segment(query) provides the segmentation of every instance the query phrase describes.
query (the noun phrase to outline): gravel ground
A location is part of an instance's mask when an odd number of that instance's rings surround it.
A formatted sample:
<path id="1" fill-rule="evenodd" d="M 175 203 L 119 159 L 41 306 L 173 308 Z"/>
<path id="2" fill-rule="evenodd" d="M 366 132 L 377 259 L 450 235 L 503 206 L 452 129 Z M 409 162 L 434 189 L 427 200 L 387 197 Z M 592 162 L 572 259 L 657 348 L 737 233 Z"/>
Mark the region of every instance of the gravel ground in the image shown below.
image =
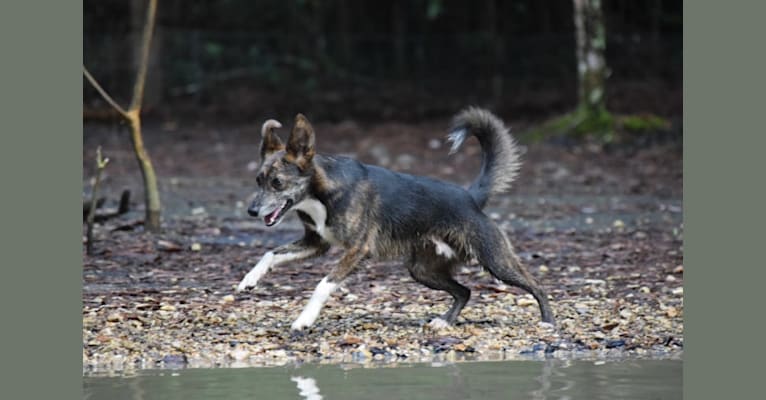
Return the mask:
<path id="1" fill-rule="evenodd" d="M 562 146 L 543 144 L 529 146 L 520 180 L 509 195 L 492 201 L 487 211 L 508 234 L 528 268 L 548 290 L 558 325 L 554 328 L 539 323 L 539 311 L 532 297 L 491 278 L 480 266 L 468 265 L 461 270 L 457 279 L 472 289 L 472 297 L 455 326 L 434 332 L 424 323 L 447 310 L 452 298 L 415 283 L 398 262 L 374 263 L 361 268 L 333 295 L 314 327 L 303 335 L 291 335 L 289 328 L 320 279 L 328 272 L 341 253 L 336 249 L 323 258 L 280 267 L 264 277 L 253 292 L 238 294 L 232 289 L 266 250 L 301 235 L 296 219 L 290 218 L 271 231 L 245 215 L 244 206 L 256 142 L 238 129 L 213 135 L 205 128 L 169 133 L 152 126 L 147 131 L 147 146 L 163 153 L 155 156 L 166 211 L 163 234 L 151 235 L 142 231 L 139 209 L 96 227 L 96 256 L 83 256 L 83 372 L 154 368 L 276 365 L 293 362 L 348 363 L 385 363 L 554 357 L 587 359 L 617 357 L 681 358 L 683 349 L 683 271 L 681 183 L 681 149 L 676 143 L 607 151 L 588 144 Z M 468 182 L 478 168 L 476 143 L 454 158 L 446 158 L 440 124 L 378 126 L 371 129 L 371 136 L 354 140 L 352 123 L 318 126 L 319 135 L 341 138 L 325 146 L 324 151 L 350 154 L 368 162 L 463 183 Z M 112 131 L 90 127 L 86 132 L 84 159 L 90 160 L 91 147 L 101 143 L 112 160 L 104 184 L 109 206 L 114 204 L 115 194 L 127 186 L 140 195 L 137 175 L 126 143 Z M 85 162 L 84 188 L 92 167 Z"/>

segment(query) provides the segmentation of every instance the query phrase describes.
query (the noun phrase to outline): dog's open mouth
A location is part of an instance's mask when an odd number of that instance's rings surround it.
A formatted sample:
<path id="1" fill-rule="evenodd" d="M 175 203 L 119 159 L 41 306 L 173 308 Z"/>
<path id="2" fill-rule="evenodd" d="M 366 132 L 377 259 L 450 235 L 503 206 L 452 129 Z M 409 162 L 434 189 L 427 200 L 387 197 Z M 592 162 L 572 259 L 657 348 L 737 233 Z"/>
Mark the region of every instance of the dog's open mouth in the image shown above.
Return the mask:
<path id="1" fill-rule="evenodd" d="M 282 205 L 278 207 L 273 211 L 264 217 L 264 221 L 267 226 L 272 226 L 279 222 L 283 216 L 286 211 L 293 205 L 293 201 L 290 199 L 286 199 Z"/>

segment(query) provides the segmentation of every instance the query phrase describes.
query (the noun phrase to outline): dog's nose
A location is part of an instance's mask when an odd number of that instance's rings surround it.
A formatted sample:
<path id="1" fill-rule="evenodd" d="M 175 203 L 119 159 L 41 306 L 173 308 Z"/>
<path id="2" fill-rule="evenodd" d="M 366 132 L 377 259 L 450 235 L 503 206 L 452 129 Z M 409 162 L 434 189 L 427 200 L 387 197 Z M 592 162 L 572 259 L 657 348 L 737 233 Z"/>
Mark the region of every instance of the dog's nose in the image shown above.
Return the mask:
<path id="1" fill-rule="evenodd" d="M 258 212 L 258 208 L 251 206 L 247 211 L 248 214 L 253 217 L 258 217 L 259 213 Z"/>

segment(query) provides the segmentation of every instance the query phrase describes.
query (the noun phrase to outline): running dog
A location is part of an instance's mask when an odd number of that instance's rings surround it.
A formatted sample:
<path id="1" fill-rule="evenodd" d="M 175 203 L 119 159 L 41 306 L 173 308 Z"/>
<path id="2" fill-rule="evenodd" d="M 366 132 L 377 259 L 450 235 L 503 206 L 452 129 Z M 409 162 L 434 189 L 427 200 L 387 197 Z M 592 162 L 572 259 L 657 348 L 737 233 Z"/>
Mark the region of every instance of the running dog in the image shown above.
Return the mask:
<path id="1" fill-rule="evenodd" d="M 471 107 L 455 116 L 448 138 L 452 145 L 450 154 L 456 152 L 470 135 L 477 137 L 482 149 L 481 173 L 467 190 L 457 185 L 429 178 L 394 172 L 377 166 L 367 165 L 350 158 L 317 154 L 315 150 L 315 131 L 305 116 L 298 114 L 286 145 L 275 132 L 282 124 L 272 119 L 262 124 L 261 160 L 256 179 L 257 187 L 248 215 L 262 218 L 268 227 L 276 226 L 290 210 L 296 210 L 306 232 L 301 239 L 267 252 L 238 285 L 237 292 L 253 288 L 268 270 L 284 263 L 320 256 L 334 246 L 341 246 L 346 251 L 330 273 L 319 282 L 308 303 L 292 326 L 293 331 L 308 328 L 315 322 L 329 296 L 358 265 L 368 259 L 404 259 L 412 278 L 429 288 L 448 292 L 455 300 L 445 315 L 429 321 L 430 327 L 439 328 L 453 324 L 469 299 L 471 291 L 453 278 L 456 267 L 475 259 L 497 279 L 531 293 L 538 302 L 542 321 L 553 324 L 554 317 L 545 292 L 522 265 L 507 237 L 482 210 L 491 197 L 508 190 L 520 167 L 518 148 L 503 122 L 487 110 Z"/>

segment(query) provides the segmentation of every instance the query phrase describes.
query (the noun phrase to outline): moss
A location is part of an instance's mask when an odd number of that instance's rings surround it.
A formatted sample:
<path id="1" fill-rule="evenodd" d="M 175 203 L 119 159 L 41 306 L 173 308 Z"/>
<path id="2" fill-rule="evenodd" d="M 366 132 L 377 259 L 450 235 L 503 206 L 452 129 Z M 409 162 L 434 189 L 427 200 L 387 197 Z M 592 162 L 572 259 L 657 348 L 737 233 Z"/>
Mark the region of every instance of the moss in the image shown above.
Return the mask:
<path id="1" fill-rule="evenodd" d="M 577 110 L 551 119 L 545 122 L 538 127 L 533 129 L 528 132 L 529 139 L 533 141 L 541 141 L 553 137 L 557 137 L 570 136 L 576 138 L 582 138 L 587 136 L 591 136 L 606 142 L 611 141 L 614 137 L 614 119 L 610 113 L 603 109 L 594 112 L 590 112 L 585 108 L 580 108 Z"/>
<path id="2" fill-rule="evenodd" d="M 635 134 L 648 134 L 670 129 L 670 122 L 666 119 L 653 114 L 641 114 L 639 115 L 630 115 L 619 117 L 619 125 L 626 133 Z"/>

